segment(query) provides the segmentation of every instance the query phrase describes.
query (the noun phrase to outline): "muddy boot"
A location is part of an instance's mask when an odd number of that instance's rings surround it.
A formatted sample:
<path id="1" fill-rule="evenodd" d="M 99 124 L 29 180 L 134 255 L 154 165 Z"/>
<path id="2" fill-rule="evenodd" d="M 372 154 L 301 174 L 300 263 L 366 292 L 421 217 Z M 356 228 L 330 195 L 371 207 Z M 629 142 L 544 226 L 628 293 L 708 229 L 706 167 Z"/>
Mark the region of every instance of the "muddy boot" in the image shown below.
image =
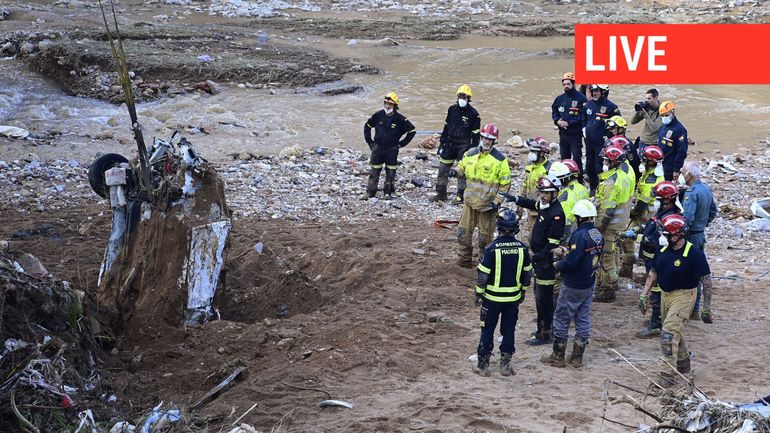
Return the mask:
<path id="1" fill-rule="evenodd" d="M 436 185 L 436 195 L 432 196 L 430 200 L 432 202 L 446 201 L 448 200 L 447 193 L 447 186 L 445 185 Z"/>
<path id="2" fill-rule="evenodd" d="M 465 268 L 474 268 L 473 263 L 471 259 L 466 259 L 458 258 L 456 262 L 458 266 Z"/>
<path id="3" fill-rule="evenodd" d="M 464 200 L 464 189 L 459 189 L 454 197 L 453 196 L 452 203 L 455 204 L 463 204 Z"/>
<path id="4" fill-rule="evenodd" d="M 698 309 L 694 308 L 691 313 L 689 319 L 690 320 L 696 321 L 700 320 L 700 313 Z"/>
<path id="5" fill-rule="evenodd" d="M 367 184 L 367 191 L 365 195 L 360 198 L 364 200 L 375 197 L 378 187 L 381 172 L 383 168 L 376 168 L 372 167 L 369 171 L 369 176 Z"/>
<path id="6" fill-rule="evenodd" d="M 489 377 L 491 373 L 490 368 L 490 362 L 491 354 L 484 355 L 479 355 L 477 365 L 473 367 L 473 372 L 480 375 L 485 377 Z"/>
<path id="7" fill-rule="evenodd" d="M 676 377 L 673 376 L 673 374 L 666 371 L 667 372 L 662 372 L 660 373 L 660 377 L 658 380 L 658 384 L 665 388 L 669 388 L 675 385 L 676 383 Z"/>
<path id="8" fill-rule="evenodd" d="M 552 354 L 542 356 L 540 359 L 541 362 L 552 366 L 561 368 L 566 367 L 565 354 L 567 342 L 567 338 L 558 338 L 553 343 L 553 350 Z"/>
<path id="9" fill-rule="evenodd" d="M 691 371 L 691 364 L 689 356 L 685 359 L 679 360 L 677 360 L 676 367 L 678 372 L 684 374 L 689 374 Z"/>
<path id="10" fill-rule="evenodd" d="M 501 353 L 501 356 L 499 364 L 500 374 L 503 376 L 510 376 L 516 374 L 513 369 L 511 365 L 512 353 Z"/>
<path id="11" fill-rule="evenodd" d="M 396 170 L 387 168 L 385 169 L 386 175 L 383 187 L 384 199 L 387 200 L 391 200 L 395 198 L 395 180 Z"/>
<path id="12" fill-rule="evenodd" d="M 531 338 L 525 341 L 526 344 L 532 346 L 536 346 L 549 344 L 553 341 L 551 335 L 551 330 L 543 330 L 537 335 L 535 335 Z"/>
<path id="13" fill-rule="evenodd" d="M 575 368 L 581 368 L 582 366 L 583 355 L 588 341 L 581 341 L 576 338 L 573 342 L 573 346 L 572 351 L 567 361 L 568 364 Z"/>
<path id="14" fill-rule="evenodd" d="M 620 269 L 619 273 L 619 277 L 630 279 L 633 279 L 633 264 L 623 263 Z"/>
<path id="15" fill-rule="evenodd" d="M 635 338 L 645 339 L 658 338 L 660 335 L 660 328 L 656 328 L 652 329 L 648 327 L 644 327 L 635 334 Z"/>
<path id="16" fill-rule="evenodd" d="M 615 288 L 617 284 L 615 284 L 609 287 L 605 286 L 599 288 L 598 292 L 594 296 L 593 301 L 595 302 L 608 303 L 613 302 L 616 298 Z"/>

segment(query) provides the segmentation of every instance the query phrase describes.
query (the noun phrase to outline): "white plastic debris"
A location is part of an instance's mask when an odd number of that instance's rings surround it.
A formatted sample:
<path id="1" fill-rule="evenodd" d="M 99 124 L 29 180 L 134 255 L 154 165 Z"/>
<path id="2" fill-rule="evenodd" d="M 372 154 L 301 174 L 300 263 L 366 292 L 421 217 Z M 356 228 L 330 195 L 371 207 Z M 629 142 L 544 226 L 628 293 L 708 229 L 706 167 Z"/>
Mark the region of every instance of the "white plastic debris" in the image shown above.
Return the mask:
<path id="1" fill-rule="evenodd" d="M 192 229 L 189 255 L 185 260 L 179 282 L 182 290 L 186 290 L 188 294 L 187 310 L 185 316 L 185 324 L 190 325 L 199 324 L 211 318 L 213 312 L 211 306 L 223 263 L 223 252 L 232 223 L 228 220 L 224 220 L 202 226 L 196 227 Z"/>
<path id="2" fill-rule="evenodd" d="M 748 222 L 740 224 L 740 227 L 747 231 L 770 231 L 770 219 L 758 218 Z"/>
<path id="3" fill-rule="evenodd" d="M 234 428 L 227 433 L 257 433 L 256 429 L 252 426 L 248 424 L 243 423 L 236 427 Z"/>
<path id="4" fill-rule="evenodd" d="M 749 419 L 745 419 L 740 429 L 737 430 L 733 433 L 757 433 L 760 431 L 756 429 L 756 424 L 751 420 Z"/>
<path id="5" fill-rule="evenodd" d="M 258 254 L 262 254 L 263 253 L 264 245 L 262 242 L 258 242 L 258 243 L 254 245 L 254 249 Z"/>
<path id="6" fill-rule="evenodd" d="M 766 210 L 770 208 L 770 196 L 765 198 L 757 199 L 753 200 L 750 209 L 753 215 L 757 217 L 766 219 L 770 220 L 770 213 Z"/>
<path id="7" fill-rule="evenodd" d="M 180 420 L 180 411 L 177 409 L 164 410 L 160 410 L 161 405 L 162 407 L 163 402 L 155 407 L 142 428 L 140 433 L 150 433 L 152 427 L 157 423 L 159 424 L 164 422 L 175 423 Z"/>
<path id="8" fill-rule="evenodd" d="M 119 421 L 121 422 L 118 422 L 110 429 L 110 433 L 131 433 L 135 430 L 136 426 L 129 423 L 130 422 L 124 421 Z"/>
<path id="9" fill-rule="evenodd" d="M 19 139 L 23 139 L 29 136 L 29 132 L 26 130 L 18 127 L 10 126 L 0 126 L 0 136 L 4 136 L 10 138 Z"/>
<path id="10" fill-rule="evenodd" d="M 78 428 L 73 433 L 80 433 L 81 431 L 84 433 L 88 432 L 95 433 L 99 433 L 96 426 L 91 409 L 86 409 L 88 410 L 83 411 L 78 414 L 80 421 Z"/>

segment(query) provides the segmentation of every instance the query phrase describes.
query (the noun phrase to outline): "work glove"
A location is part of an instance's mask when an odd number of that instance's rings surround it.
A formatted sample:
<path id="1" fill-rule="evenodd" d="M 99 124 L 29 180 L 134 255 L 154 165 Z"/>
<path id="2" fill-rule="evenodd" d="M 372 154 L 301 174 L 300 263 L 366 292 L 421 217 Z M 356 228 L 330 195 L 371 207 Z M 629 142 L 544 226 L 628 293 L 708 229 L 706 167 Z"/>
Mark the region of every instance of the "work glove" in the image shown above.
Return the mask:
<path id="1" fill-rule="evenodd" d="M 552 250 L 553 255 L 555 260 L 555 262 L 560 260 L 564 257 L 569 253 L 569 251 L 566 247 L 562 246 L 560 246 Z"/>
<path id="2" fill-rule="evenodd" d="M 499 195 L 505 198 L 505 201 L 512 202 L 516 204 L 518 200 L 518 198 L 517 196 L 502 192 L 498 192 L 498 196 Z"/>
<path id="3" fill-rule="evenodd" d="M 703 308 L 700 315 L 702 321 L 707 324 L 712 324 L 713 322 L 713 318 L 710 309 Z"/>
<path id="4" fill-rule="evenodd" d="M 374 152 L 377 146 L 377 144 L 373 141 L 372 141 L 367 142 L 367 143 L 371 151 Z"/>
<path id="5" fill-rule="evenodd" d="M 457 173 L 456 169 L 450 169 L 448 173 L 448 176 L 449 178 L 453 178 L 457 177 Z"/>
<path id="6" fill-rule="evenodd" d="M 634 238 L 636 234 L 634 230 L 633 229 L 629 229 L 625 232 L 624 236 L 627 238 Z"/>
<path id="7" fill-rule="evenodd" d="M 474 303 L 475 307 L 479 307 L 482 305 L 483 301 L 482 294 L 476 293 L 475 292 L 475 296 Z"/>
<path id="8" fill-rule="evenodd" d="M 646 315 L 646 311 L 648 310 L 650 302 L 649 299 L 649 295 L 645 295 L 641 294 L 638 303 L 638 307 L 640 311 L 643 315 Z"/>

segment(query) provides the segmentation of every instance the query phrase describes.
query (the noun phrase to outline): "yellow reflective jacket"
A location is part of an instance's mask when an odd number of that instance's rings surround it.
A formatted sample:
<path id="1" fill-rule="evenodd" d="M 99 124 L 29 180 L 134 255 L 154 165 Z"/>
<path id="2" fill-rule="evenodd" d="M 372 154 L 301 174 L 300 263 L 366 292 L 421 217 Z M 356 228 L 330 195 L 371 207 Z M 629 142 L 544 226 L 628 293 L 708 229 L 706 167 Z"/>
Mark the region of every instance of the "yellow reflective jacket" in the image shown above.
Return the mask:
<path id="1" fill-rule="evenodd" d="M 637 199 L 652 206 L 654 200 L 653 191 L 653 187 L 665 179 L 664 177 L 655 175 L 655 168 L 647 170 L 641 175 L 636 187 L 637 193 Z"/>
<path id="2" fill-rule="evenodd" d="M 525 166 L 525 177 L 522 188 L 522 195 L 531 199 L 536 199 L 538 196 L 536 187 L 540 178 L 546 176 L 551 165 L 551 161 L 547 159 L 543 161 L 529 164 Z"/>
<path id="3" fill-rule="evenodd" d="M 596 197 L 597 201 L 597 211 L 599 218 L 610 215 L 612 219 L 610 224 L 617 225 L 621 223 L 625 224 L 628 220 L 630 208 L 630 201 L 633 195 L 634 189 L 634 185 L 630 182 L 630 178 L 621 167 L 615 167 L 606 172 L 599 173 L 600 183 L 597 189 Z"/>
<path id="4" fill-rule="evenodd" d="M 484 211 L 492 208 L 492 203 L 500 204 L 505 199 L 496 193 L 501 192 L 508 192 L 511 186 L 510 169 L 507 158 L 499 151 L 494 148 L 488 153 L 481 152 L 479 147 L 474 147 L 467 151 L 457 168 L 458 175 L 466 175 L 466 188 L 464 194 L 464 203 L 476 210 Z"/>
<path id="5" fill-rule="evenodd" d="M 565 214 L 567 227 L 569 226 L 574 222 L 574 217 L 572 214 L 572 210 L 577 201 L 583 199 L 589 199 L 589 192 L 587 188 L 575 180 L 571 182 L 564 188 L 560 192 L 558 198 L 562 205 L 563 210 Z"/>

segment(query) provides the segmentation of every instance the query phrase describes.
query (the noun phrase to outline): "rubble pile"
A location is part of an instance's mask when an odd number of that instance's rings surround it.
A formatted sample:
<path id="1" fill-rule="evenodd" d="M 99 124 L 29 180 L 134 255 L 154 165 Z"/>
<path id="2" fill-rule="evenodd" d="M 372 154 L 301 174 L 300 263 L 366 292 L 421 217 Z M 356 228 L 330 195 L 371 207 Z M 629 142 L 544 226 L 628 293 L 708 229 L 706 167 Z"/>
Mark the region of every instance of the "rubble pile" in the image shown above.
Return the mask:
<path id="1" fill-rule="evenodd" d="M 69 207 L 82 200 L 90 200 L 96 197 L 88 184 L 87 173 L 87 168 L 78 161 L 74 160 L 67 161 L 57 160 L 46 162 L 41 162 L 36 154 L 30 154 L 26 160 L 0 161 L 0 190 L 2 190 L 3 202 L 10 207 L 25 211 L 36 211 L 41 212 Z"/>

